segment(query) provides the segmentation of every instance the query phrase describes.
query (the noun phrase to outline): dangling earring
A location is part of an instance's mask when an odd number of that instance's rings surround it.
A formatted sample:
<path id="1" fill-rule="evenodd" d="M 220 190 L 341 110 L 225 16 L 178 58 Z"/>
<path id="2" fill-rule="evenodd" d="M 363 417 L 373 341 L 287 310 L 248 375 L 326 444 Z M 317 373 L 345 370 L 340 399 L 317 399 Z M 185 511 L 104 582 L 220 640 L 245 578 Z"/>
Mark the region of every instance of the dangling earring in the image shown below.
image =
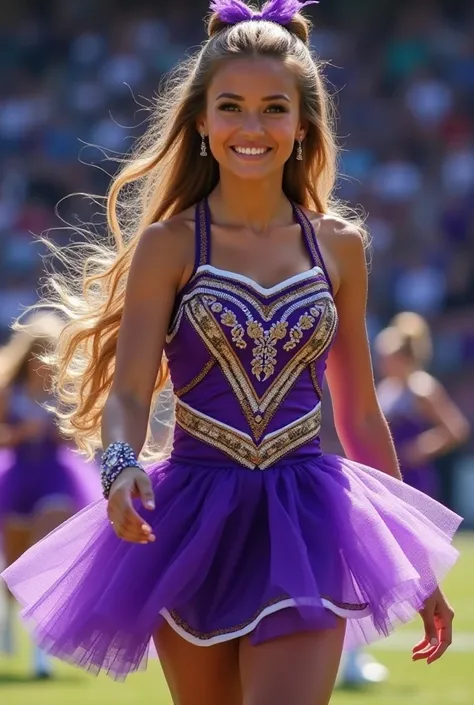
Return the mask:
<path id="1" fill-rule="evenodd" d="M 297 140 L 298 144 L 296 152 L 296 160 L 301 161 L 303 160 L 302 140 L 301 138 Z"/>
<path id="2" fill-rule="evenodd" d="M 207 147 L 206 142 L 206 137 L 204 133 L 201 133 L 201 139 L 202 137 L 200 156 L 203 157 L 207 157 L 208 155 Z"/>

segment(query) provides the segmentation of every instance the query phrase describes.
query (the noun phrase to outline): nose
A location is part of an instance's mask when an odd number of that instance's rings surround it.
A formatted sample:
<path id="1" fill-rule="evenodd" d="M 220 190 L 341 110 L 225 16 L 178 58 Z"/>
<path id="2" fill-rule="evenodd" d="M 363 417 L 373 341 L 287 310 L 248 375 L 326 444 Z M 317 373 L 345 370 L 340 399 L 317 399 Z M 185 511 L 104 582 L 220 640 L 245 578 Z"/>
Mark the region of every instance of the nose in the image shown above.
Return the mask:
<path id="1" fill-rule="evenodd" d="M 247 138 L 253 137 L 260 136 L 264 133 L 264 128 L 259 114 L 251 113 L 250 112 L 245 115 L 242 126 L 242 131 Z"/>

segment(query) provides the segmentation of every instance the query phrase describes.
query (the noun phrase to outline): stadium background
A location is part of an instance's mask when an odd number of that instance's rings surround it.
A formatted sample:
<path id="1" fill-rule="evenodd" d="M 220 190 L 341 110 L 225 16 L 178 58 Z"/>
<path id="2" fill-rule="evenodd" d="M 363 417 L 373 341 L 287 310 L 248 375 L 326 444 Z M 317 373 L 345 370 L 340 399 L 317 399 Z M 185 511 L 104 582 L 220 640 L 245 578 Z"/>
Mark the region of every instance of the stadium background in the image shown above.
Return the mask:
<path id="1" fill-rule="evenodd" d="M 474 4 L 464 1 L 325 0 L 308 10 L 315 23 L 313 46 L 318 55 L 328 63 L 325 70 L 339 112 L 338 131 L 343 151 L 338 195 L 367 211 L 372 244 L 368 324 L 371 337 L 400 309 L 414 309 L 427 316 L 435 337 L 434 370 L 470 419 L 474 420 Z M 41 250 L 33 236 L 61 225 L 54 207 L 71 192 L 104 193 L 114 166 L 94 144 L 111 154 L 125 152 L 145 126 L 147 102 L 156 91 L 161 77 L 192 47 L 196 47 L 204 37 L 201 19 L 207 10 L 207 0 L 29 0 L 17 0 L 0 8 L 0 343 L 6 339 L 9 325 L 24 305 L 34 302 L 42 270 Z M 446 501 L 466 516 L 466 526 L 474 526 L 474 458 L 472 444 L 440 462 Z M 0 697 L 4 688 L 8 705 L 24 704 L 30 692 L 36 704 L 43 702 L 41 692 L 14 687 L 15 678 L 8 680 L 9 666 L 0 660 Z M 70 198 L 59 205 L 59 216 L 72 223 L 94 220 L 96 210 L 86 198 Z M 466 534 L 463 545 L 471 559 L 463 563 L 465 573 L 456 590 L 459 595 L 474 577 L 473 543 Z M 70 677 L 69 690 L 42 690 L 45 701 L 72 699 L 82 681 Z M 126 699 L 133 690 L 95 690 L 88 680 L 87 697 Z M 425 692 L 411 674 L 406 689 L 395 697 L 394 703 Z M 471 606 L 462 616 L 472 643 L 474 616 Z M 450 689 L 439 703 L 473 703 L 473 688 L 469 699 L 451 699 Z M 61 226 L 51 236 L 63 243 L 71 235 Z M 325 433 L 326 447 L 334 445 L 329 421 Z M 450 662 L 461 664 L 463 651 Z M 150 696 L 156 693 L 147 680 Z"/>

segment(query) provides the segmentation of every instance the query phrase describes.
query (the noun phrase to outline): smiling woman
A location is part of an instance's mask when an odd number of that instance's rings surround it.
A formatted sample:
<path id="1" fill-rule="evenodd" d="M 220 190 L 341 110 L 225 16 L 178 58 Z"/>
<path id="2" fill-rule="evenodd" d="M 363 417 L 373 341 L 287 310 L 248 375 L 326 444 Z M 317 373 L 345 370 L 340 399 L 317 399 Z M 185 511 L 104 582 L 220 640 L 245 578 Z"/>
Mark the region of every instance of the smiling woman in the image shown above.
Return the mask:
<path id="1" fill-rule="evenodd" d="M 54 654 L 81 666 L 122 678 L 143 665 L 153 637 L 174 701 L 183 705 L 328 705 L 343 648 L 371 642 L 422 612 L 425 634 L 414 655 L 431 663 L 442 655 L 450 643 L 452 612 L 438 585 L 458 556 L 450 544 L 461 518 L 400 481 L 400 472 L 388 428 L 377 401 L 365 326 L 367 286 L 363 230 L 356 220 L 349 221 L 333 196 L 337 150 L 320 69 L 309 50 L 309 25 L 297 0 L 272 0 L 258 12 L 235 0 L 215 0 L 208 24 L 209 39 L 160 100 L 148 133 L 111 187 L 108 200 L 109 227 L 117 248 L 95 245 L 81 275 L 84 296 L 77 296 L 77 281 L 53 279 L 56 302 L 71 317 L 56 349 L 56 383 L 61 427 L 88 453 L 103 442 L 102 471 L 104 498 L 48 537 L 3 574 L 42 644 Z M 146 433 L 151 403 L 170 375 L 175 393 L 176 423 L 172 454 L 144 471 L 136 456 L 152 448 Z M 320 441 L 323 381 L 327 374 L 337 427 L 347 458 L 324 454 Z"/>
<path id="2" fill-rule="evenodd" d="M 237 71 L 234 61 L 230 61 L 215 74 L 208 88 L 208 103 L 206 113 L 199 122 L 199 130 L 203 136 L 209 135 L 211 151 L 219 163 L 221 172 L 225 170 L 236 179 L 262 180 L 268 176 L 275 180 L 276 187 L 280 188 L 285 164 L 295 150 L 295 142 L 302 144 L 305 133 L 300 114 L 300 96 L 294 72 L 281 65 L 281 60 L 274 58 L 262 59 L 240 58 Z"/>

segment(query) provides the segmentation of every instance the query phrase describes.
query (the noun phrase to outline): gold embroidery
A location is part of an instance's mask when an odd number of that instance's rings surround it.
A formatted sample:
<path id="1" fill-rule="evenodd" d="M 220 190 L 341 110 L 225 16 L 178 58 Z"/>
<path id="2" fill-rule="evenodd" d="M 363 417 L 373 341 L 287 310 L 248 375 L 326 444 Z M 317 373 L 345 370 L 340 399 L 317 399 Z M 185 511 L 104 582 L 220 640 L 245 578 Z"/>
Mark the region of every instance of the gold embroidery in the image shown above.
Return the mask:
<path id="1" fill-rule="evenodd" d="M 265 437 L 260 444 L 254 442 L 250 436 L 234 428 L 228 426 L 194 409 L 183 402 L 178 401 L 176 407 L 176 421 L 182 429 L 197 439 L 217 448 L 234 460 L 245 467 L 252 470 L 256 469 L 265 470 L 286 455 L 317 437 L 320 431 L 321 423 L 321 407 L 320 403 L 306 415 Z"/>
<path id="2" fill-rule="evenodd" d="M 313 383 L 314 388 L 320 400 L 322 400 L 323 396 L 323 394 L 320 386 L 319 381 L 317 376 L 316 363 L 312 363 L 310 366 L 310 373 L 311 379 Z"/>
<path id="3" fill-rule="evenodd" d="M 305 313 L 301 315 L 296 325 L 293 326 L 289 332 L 290 340 L 284 344 L 283 348 L 285 351 L 289 351 L 296 347 L 296 345 L 300 343 L 303 337 L 303 331 L 312 329 L 319 315 L 319 313 L 315 307 L 312 307 L 309 313 Z"/>
<path id="4" fill-rule="evenodd" d="M 246 312 L 247 318 L 247 335 L 256 342 L 252 352 L 253 358 L 251 364 L 251 371 L 258 381 L 265 381 L 274 374 L 277 361 L 277 342 L 285 339 L 288 331 L 288 324 L 284 319 L 272 324 L 269 329 L 265 329 L 261 322 L 255 321 L 250 312 Z M 314 326 L 320 315 L 317 307 L 313 306 L 310 310 L 302 314 L 297 322 L 289 332 L 290 340 L 283 345 L 283 349 L 288 352 L 294 348 L 300 343 L 303 337 L 303 331 L 309 330 Z M 224 307 L 220 320 L 221 324 L 231 329 L 232 342 L 240 349 L 245 349 L 248 345 L 244 338 L 245 332 L 243 326 L 238 322 L 236 313 Z M 213 313 L 218 313 L 222 311 L 222 307 L 214 296 L 206 294 L 201 297 Z M 300 298 L 300 291 L 297 296 Z"/>
<path id="5" fill-rule="evenodd" d="M 224 311 L 220 318 L 221 323 L 226 326 L 231 328 L 231 332 L 232 340 L 236 346 L 241 349 L 245 349 L 247 345 L 246 341 L 243 339 L 244 333 L 244 328 L 237 320 L 235 313 L 224 307 Z M 212 312 L 216 310 L 214 307 L 211 307 Z"/>
<path id="6" fill-rule="evenodd" d="M 277 341 L 281 340 L 285 337 L 287 330 L 287 322 L 279 322 L 272 324 L 269 330 L 265 330 L 260 322 L 250 320 L 247 324 L 247 333 L 250 338 L 254 340 L 256 344 L 252 351 L 253 357 L 251 365 L 252 372 L 259 381 L 265 381 L 274 373 L 275 369 L 277 352 L 276 345 Z"/>
<path id="7" fill-rule="evenodd" d="M 309 364 L 322 355 L 330 344 L 337 324 L 336 308 L 328 292 L 327 297 L 322 298 L 317 307 L 321 311 L 318 324 L 308 339 L 291 358 L 267 388 L 261 397 L 256 392 L 245 369 L 214 317 L 200 297 L 195 297 L 190 300 L 187 307 L 187 318 L 208 349 L 211 356 L 216 359 L 233 392 L 238 400 L 249 426 L 256 440 L 260 439 L 279 406 L 302 372 Z M 263 420 L 258 424 L 254 418 L 258 413 Z"/>
<path id="8" fill-rule="evenodd" d="M 189 383 L 177 390 L 175 390 L 175 395 L 179 398 L 183 396 L 196 386 L 206 377 L 208 373 L 216 363 L 215 359 L 211 358 L 205 365 L 202 369 Z"/>
<path id="9" fill-rule="evenodd" d="M 270 303 L 266 303 L 246 289 L 239 288 L 232 278 L 215 275 L 211 276 L 204 270 L 195 275 L 185 287 L 189 287 L 194 278 L 199 280 L 191 291 L 183 296 L 172 320 L 167 337 L 167 344 L 172 341 L 179 329 L 183 317 L 183 313 L 190 298 L 200 294 L 207 303 L 215 302 L 216 308 L 215 312 L 220 312 L 223 305 L 216 301 L 216 296 L 220 296 L 237 304 L 247 315 L 249 311 L 247 306 L 241 301 L 242 297 L 254 308 L 265 322 L 269 322 L 280 309 L 292 304 L 297 299 L 302 305 L 307 297 L 313 299 L 321 293 L 327 293 L 328 285 L 324 279 L 319 279 L 323 274 L 322 270 L 315 269 L 311 279 L 306 283 L 302 282 L 297 293 L 282 289 L 282 293 L 277 299 Z M 235 293 L 240 291 L 240 299 L 235 299 Z"/>
<path id="10" fill-rule="evenodd" d="M 316 269 L 310 280 L 302 281 L 296 292 L 282 289 L 281 294 L 273 301 L 266 303 L 266 297 L 259 292 L 252 292 L 248 289 L 244 289 L 241 284 L 231 277 L 220 274 L 210 274 L 203 270 L 196 275 L 200 280 L 195 283 L 195 288 L 183 297 L 183 306 L 191 298 L 198 294 L 207 299 L 216 301 L 219 296 L 232 301 L 236 295 L 240 298 L 236 301 L 242 310 L 248 310 L 247 304 L 255 309 L 260 317 L 266 322 L 270 322 L 281 308 L 286 308 L 290 304 L 308 299 L 307 303 L 312 303 L 317 295 L 328 291 L 328 285 L 322 277 L 323 271 Z"/>

